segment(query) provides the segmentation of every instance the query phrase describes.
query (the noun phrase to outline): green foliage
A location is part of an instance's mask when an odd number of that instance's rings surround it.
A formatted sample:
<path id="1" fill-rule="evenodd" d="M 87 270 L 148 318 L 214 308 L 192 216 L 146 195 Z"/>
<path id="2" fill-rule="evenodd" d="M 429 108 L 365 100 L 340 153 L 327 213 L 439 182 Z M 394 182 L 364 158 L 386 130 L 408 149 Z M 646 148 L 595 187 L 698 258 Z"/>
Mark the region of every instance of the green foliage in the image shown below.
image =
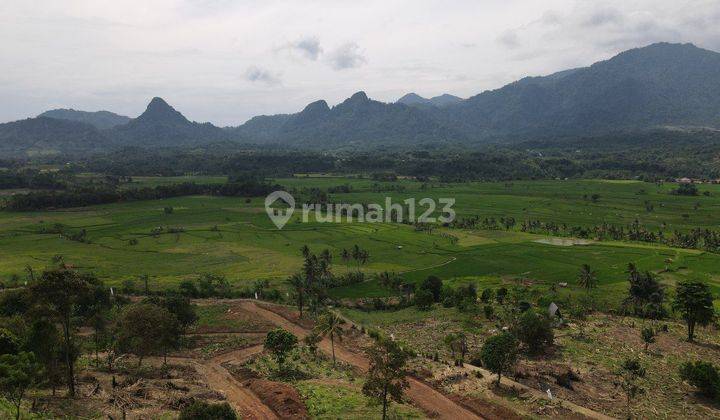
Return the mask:
<path id="1" fill-rule="evenodd" d="M 178 347 L 181 335 L 180 327 L 176 317 L 165 308 L 151 303 L 139 303 L 126 306 L 120 314 L 117 324 L 117 339 L 120 350 L 134 354 L 138 357 L 140 366 L 144 357 L 156 354 L 166 355 L 168 351 Z"/>
<path id="2" fill-rule="evenodd" d="M 282 371 L 284 362 L 287 354 L 297 346 L 298 342 L 297 337 L 288 331 L 281 328 L 277 328 L 268 332 L 265 339 L 264 344 L 265 349 L 271 352 L 275 358 L 280 370 Z"/>
<path id="3" fill-rule="evenodd" d="M 175 316 L 181 328 L 184 330 L 193 324 L 196 323 L 199 318 L 196 312 L 196 305 L 192 304 L 189 298 L 181 295 L 173 294 L 169 294 L 165 297 L 153 296 L 145 299 L 144 302 L 149 303 L 166 308 L 169 312 Z"/>
<path id="4" fill-rule="evenodd" d="M 618 374 L 621 378 L 620 386 L 626 395 L 626 399 L 628 407 L 628 413 L 630 410 L 630 406 L 633 399 L 640 394 L 644 392 L 644 390 L 638 383 L 639 379 L 644 377 L 646 373 L 645 369 L 637 358 L 627 358 L 622 363 L 620 367 L 620 371 Z"/>
<path id="5" fill-rule="evenodd" d="M 99 283 L 94 277 L 80 274 L 74 271 L 62 268 L 45 271 L 37 282 L 30 287 L 30 292 L 34 300 L 39 304 L 43 305 L 49 317 L 54 321 L 61 325 L 63 334 L 63 350 L 67 385 L 70 396 L 75 396 L 75 360 L 77 356 L 77 350 L 75 344 L 75 329 L 78 318 L 109 302 L 109 296 Z"/>
<path id="6" fill-rule="evenodd" d="M 706 326 L 715 318 L 715 314 L 713 304 L 713 297 L 708 285 L 702 282 L 694 281 L 685 281 L 678 284 L 675 299 L 673 303 L 673 308 L 679 312 L 688 325 L 688 341 L 692 342 L 694 339 L 694 331 L 696 325 Z"/>
<path id="7" fill-rule="evenodd" d="M 62 338 L 55 324 L 47 319 L 36 319 L 31 325 L 27 336 L 25 345 L 28 350 L 34 353 L 38 362 L 43 366 L 43 377 L 46 383 L 52 386 L 53 390 L 61 382 L 63 371 L 63 365 Z"/>
<path id="8" fill-rule="evenodd" d="M 333 364 L 334 366 L 336 361 L 334 343 L 335 345 L 335 340 L 342 341 L 344 331 L 342 327 L 345 323 L 344 319 L 335 313 L 329 311 L 322 314 L 318 319 L 318 321 L 315 327 L 315 331 L 322 337 L 329 337 L 331 342 Z"/>
<path id="9" fill-rule="evenodd" d="M 635 315 L 654 319 L 663 318 L 666 314 L 664 306 L 665 295 L 665 291 L 663 287 L 652 274 L 648 270 L 644 273 L 640 272 L 633 263 L 629 263 L 627 270 L 629 283 L 628 296 L 623 303 L 623 307 L 625 311 L 629 311 Z"/>
<path id="10" fill-rule="evenodd" d="M 717 367 L 711 363 L 703 361 L 697 361 L 695 362 L 685 362 L 679 369 L 681 378 L 699 389 L 702 394 L 710 398 L 716 399 L 720 399 L 720 372 Z"/>
<path id="11" fill-rule="evenodd" d="M 493 319 L 494 315 L 494 307 L 491 305 L 484 305 L 483 310 L 483 312 L 485 316 L 485 318 L 489 320 Z"/>
<path id="12" fill-rule="evenodd" d="M 34 353 L 21 352 L 17 354 L 5 354 L 0 356 L 0 394 L 13 404 L 16 409 L 16 419 L 20 419 L 20 408 L 23 399 L 30 388 L 38 382 L 40 374 L 40 366 L 36 363 Z"/>
<path id="13" fill-rule="evenodd" d="M 493 289 L 491 288 L 487 288 L 482 291 L 480 298 L 483 303 L 490 303 L 493 299 L 495 294 Z"/>
<path id="14" fill-rule="evenodd" d="M 400 347 L 398 343 L 387 339 L 379 339 L 371 347 L 366 350 L 370 365 L 362 390 L 365 395 L 373 399 L 382 405 L 383 420 L 387 417 L 387 410 L 389 399 L 401 403 L 404 389 L 408 387 L 406 365 L 409 354 Z"/>
<path id="15" fill-rule="evenodd" d="M 195 401 L 182 409 L 180 413 L 179 420 L 236 420 L 237 416 L 231 406 L 226 402 L 225 403 L 213 404 L 202 401 Z"/>
<path id="16" fill-rule="evenodd" d="M 655 330 L 651 327 L 645 327 L 641 329 L 641 337 L 645 345 L 645 351 L 649 350 L 648 349 L 649 344 L 651 344 L 655 342 L 656 333 Z"/>
<path id="17" fill-rule="evenodd" d="M 539 314 L 532 310 L 527 310 L 521 315 L 511 329 L 513 334 L 522 342 L 527 352 L 531 354 L 538 354 L 543 352 L 547 347 L 552 345 L 554 340 L 554 333 L 551 319 L 544 314 Z"/>
<path id="18" fill-rule="evenodd" d="M 503 287 L 500 287 L 496 292 L 496 300 L 499 304 L 503 305 L 505 301 L 506 295 L 507 297 L 508 292 L 507 288 Z"/>
<path id="19" fill-rule="evenodd" d="M 518 353 L 518 343 L 515 337 L 510 332 L 503 332 L 487 339 L 484 344 L 480 352 L 480 359 L 485 368 L 498 375 L 497 384 L 499 385 L 502 374 L 507 372 L 516 364 Z"/>
<path id="20" fill-rule="evenodd" d="M 686 183 L 682 183 L 678 185 L 677 189 L 671 190 L 671 194 L 677 195 L 690 196 L 698 196 L 698 190 L 696 184 Z"/>
<path id="21" fill-rule="evenodd" d="M 591 269 L 588 264 L 583 264 L 578 275 L 578 281 L 579 285 L 588 291 L 596 287 L 597 283 L 597 273 Z"/>
<path id="22" fill-rule="evenodd" d="M 414 296 L 414 300 L 417 307 L 422 310 L 428 310 L 431 308 L 434 301 L 433 295 L 431 290 L 425 289 L 420 289 L 416 291 Z"/>
<path id="23" fill-rule="evenodd" d="M 17 337 L 12 332 L 5 328 L 0 328 L 0 355 L 9 354 L 17 354 L 19 347 L 19 343 Z"/>
<path id="24" fill-rule="evenodd" d="M 439 277 L 435 276 L 428 276 L 421 284 L 419 290 L 426 290 L 430 292 L 432 296 L 433 302 L 440 302 L 443 285 L 442 281 Z"/>

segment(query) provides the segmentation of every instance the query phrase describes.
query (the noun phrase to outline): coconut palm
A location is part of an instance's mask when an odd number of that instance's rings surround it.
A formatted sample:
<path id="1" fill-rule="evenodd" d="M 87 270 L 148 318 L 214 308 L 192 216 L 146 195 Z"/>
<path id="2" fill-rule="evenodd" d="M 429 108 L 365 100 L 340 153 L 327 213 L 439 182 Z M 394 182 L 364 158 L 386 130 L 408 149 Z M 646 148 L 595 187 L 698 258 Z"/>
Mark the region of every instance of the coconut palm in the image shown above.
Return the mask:
<path id="1" fill-rule="evenodd" d="M 319 335 L 323 337 L 329 337 L 331 342 L 332 355 L 333 359 L 333 367 L 335 366 L 336 360 L 334 346 L 335 339 L 341 342 L 344 332 L 342 325 L 346 323 L 343 319 L 334 313 L 330 312 L 327 312 L 320 317 L 316 326 L 316 330 Z"/>
<path id="2" fill-rule="evenodd" d="M 583 264 L 578 275 L 578 280 L 579 284 L 589 292 L 593 288 L 596 286 L 597 280 L 597 273 L 591 269 L 588 264 Z"/>
<path id="3" fill-rule="evenodd" d="M 347 249 L 343 248 L 340 255 L 342 260 L 346 265 L 347 266 L 351 257 L 350 253 Z"/>

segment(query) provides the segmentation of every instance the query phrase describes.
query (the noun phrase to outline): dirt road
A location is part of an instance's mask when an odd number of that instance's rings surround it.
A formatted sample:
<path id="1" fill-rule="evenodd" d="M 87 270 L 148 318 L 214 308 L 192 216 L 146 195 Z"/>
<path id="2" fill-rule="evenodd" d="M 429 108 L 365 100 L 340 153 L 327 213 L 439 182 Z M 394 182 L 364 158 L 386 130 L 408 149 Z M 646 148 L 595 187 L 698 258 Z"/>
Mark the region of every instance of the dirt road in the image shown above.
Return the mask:
<path id="1" fill-rule="evenodd" d="M 227 361 L 242 362 L 263 351 L 263 345 L 254 346 L 225 353 L 206 361 L 183 358 L 167 358 L 173 362 L 181 364 L 192 364 L 203 377 L 210 388 L 223 393 L 229 403 L 243 419 L 267 420 L 272 419 L 278 419 L 277 415 L 268 407 L 249 389 L 245 387 L 233 377 L 229 371 L 221 365 Z"/>
<path id="2" fill-rule="evenodd" d="M 409 386 L 405 393 L 414 405 L 435 418 L 456 420 L 461 419 L 482 419 L 478 415 L 462 407 L 431 387 L 413 378 L 408 378 Z M 258 315 L 266 320 L 291 332 L 300 338 L 306 337 L 308 330 L 269 310 L 260 307 L 253 302 L 245 301 L 240 304 L 244 310 Z M 335 352 L 337 358 L 366 372 L 369 367 L 368 360 L 362 355 L 351 352 L 336 343 Z M 331 354 L 331 344 L 329 339 L 324 339 L 319 346 L 324 353 Z"/>

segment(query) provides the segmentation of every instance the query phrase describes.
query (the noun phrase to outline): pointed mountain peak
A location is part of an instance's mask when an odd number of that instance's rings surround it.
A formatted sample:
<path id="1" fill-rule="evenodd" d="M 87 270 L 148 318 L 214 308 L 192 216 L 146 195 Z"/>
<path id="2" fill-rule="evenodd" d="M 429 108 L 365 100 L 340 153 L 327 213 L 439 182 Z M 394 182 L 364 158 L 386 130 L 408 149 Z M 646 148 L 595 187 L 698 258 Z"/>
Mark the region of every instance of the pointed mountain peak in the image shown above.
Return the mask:
<path id="1" fill-rule="evenodd" d="M 160 97 L 154 97 L 148 105 L 145 112 L 137 118 L 137 120 L 158 122 L 181 123 L 185 124 L 190 122 L 181 114 Z"/>
<path id="2" fill-rule="evenodd" d="M 296 114 L 291 118 L 290 125 L 299 125 L 311 123 L 324 118 L 330 113 L 330 109 L 326 101 L 322 100 L 318 100 L 307 105 L 300 113 Z"/>
<path id="3" fill-rule="evenodd" d="M 303 109 L 302 113 L 309 113 L 326 112 L 330 110 L 329 106 L 325 100 L 319 100 L 309 104 Z"/>
<path id="4" fill-rule="evenodd" d="M 363 101 L 361 102 L 369 101 L 368 97 L 364 91 L 358 91 L 349 98 L 349 100 L 356 102 Z"/>

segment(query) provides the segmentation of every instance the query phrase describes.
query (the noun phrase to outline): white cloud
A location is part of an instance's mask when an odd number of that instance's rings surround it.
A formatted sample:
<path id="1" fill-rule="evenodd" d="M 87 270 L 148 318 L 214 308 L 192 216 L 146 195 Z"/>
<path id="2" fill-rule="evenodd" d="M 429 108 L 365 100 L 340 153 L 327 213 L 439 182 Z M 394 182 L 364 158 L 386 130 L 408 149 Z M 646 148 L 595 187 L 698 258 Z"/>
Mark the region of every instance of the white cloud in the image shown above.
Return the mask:
<path id="1" fill-rule="evenodd" d="M 252 82 L 260 82 L 264 83 L 268 85 L 276 85 L 281 83 L 279 76 L 273 73 L 268 70 L 260 68 L 256 66 L 252 66 L 248 68 L 245 74 L 246 79 Z"/>
<path id="2" fill-rule="evenodd" d="M 363 56 L 357 43 L 353 42 L 349 42 L 337 47 L 329 56 L 329 61 L 332 67 L 336 70 L 341 70 L 360 67 L 366 62 L 365 56 Z"/>

